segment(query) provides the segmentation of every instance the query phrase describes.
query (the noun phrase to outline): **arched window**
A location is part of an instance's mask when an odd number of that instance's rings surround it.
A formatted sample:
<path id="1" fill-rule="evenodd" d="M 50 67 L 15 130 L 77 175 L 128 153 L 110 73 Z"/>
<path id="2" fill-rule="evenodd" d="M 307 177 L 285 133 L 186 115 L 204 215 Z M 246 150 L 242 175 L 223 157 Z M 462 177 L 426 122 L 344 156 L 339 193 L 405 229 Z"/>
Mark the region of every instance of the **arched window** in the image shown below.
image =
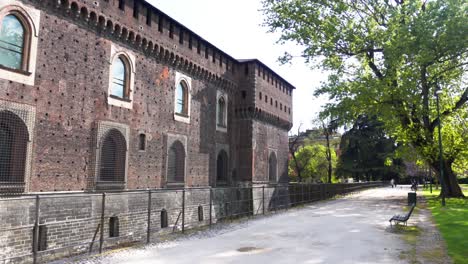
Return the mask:
<path id="1" fill-rule="evenodd" d="M 222 127 L 226 127 L 226 122 L 225 118 L 226 112 L 226 103 L 224 97 L 220 96 L 222 97 L 219 97 L 218 102 L 217 125 Z"/>
<path id="2" fill-rule="evenodd" d="M 223 150 L 221 150 L 218 155 L 217 160 L 217 183 L 227 183 L 228 179 L 227 175 L 228 173 L 228 158 L 227 153 Z"/>
<path id="3" fill-rule="evenodd" d="M 114 60 L 112 64 L 112 77 L 111 96 L 116 97 L 122 99 L 129 99 L 129 95 L 130 91 L 129 87 L 130 77 L 129 65 L 128 61 L 125 57 L 121 55 L 122 56 L 117 56 Z"/>
<path id="4" fill-rule="evenodd" d="M 15 14 L 10 14 L 3 17 L 1 21 L 0 28 L 0 64 L 8 68 L 20 70 L 27 70 L 27 58 L 28 52 L 27 47 L 29 35 L 30 35 L 28 29 L 19 17 Z"/>
<path id="5" fill-rule="evenodd" d="M 17 185 L 24 186 L 25 174 L 25 165 L 27 149 L 27 145 L 29 140 L 29 134 L 26 126 L 22 120 L 18 116 L 11 112 L 7 111 L 1 111 L 0 114 L 0 183 L 4 183 L 8 185 L 12 184 Z"/>
<path id="6" fill-rule="evenodd" d="M 101 147 L 100 160 L 99 177 L 99 181 L 104 182 L 125 182 L 126 151 L 126 141 L 123 135 L 117 129 L 111 129 L 107 134 L 102 141 Z"/>
<path id="7" fill-rule="evenodd" d="M 176 106 L 175 110 L 176 114 L 187 116 L 188 116 L 188 87 L 186 82 L 181 80 L 178 84 L 176 91 Z"/>
<path id="8" fill-rule="evenodd" d="M 269 162 L 269 181 L 271 182 L 275 182 L 277 179 L 277 161 L 276 154 L 273 152 L 270 153 Z"/>
<path id="9" fill-rule="evenodd" d="M 185 150 L 183 144 L 179 141 L 175 141 L 169 149 L 168 154 L 167 177 L 167 183 L 183 183 L 185 179 Z"/>

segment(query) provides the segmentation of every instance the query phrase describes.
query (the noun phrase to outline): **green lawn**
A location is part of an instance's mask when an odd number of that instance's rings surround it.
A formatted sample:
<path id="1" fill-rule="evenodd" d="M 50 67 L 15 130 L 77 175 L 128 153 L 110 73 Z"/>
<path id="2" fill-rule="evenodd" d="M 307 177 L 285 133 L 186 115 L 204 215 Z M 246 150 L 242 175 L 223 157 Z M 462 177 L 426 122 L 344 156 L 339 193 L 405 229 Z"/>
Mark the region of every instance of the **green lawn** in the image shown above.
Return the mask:
<path id="1" fill-rule="evenodd" d="M 431 211 L 437 226 L 446 242 L 448 248 L 448 252 L 455 264 L 468 263 L 468 199 L 456 199 L 454 198 L 446 199 L 446 208 L 442 208 L 440 198 L 438 198 L 439 190 L 433 190 L 432 195 L 427 189 L 422 192 L 427 197 L 428 207 Z M 466 196 L 468 196 L 468 185 L 464 184 L 462 187 Z"/>

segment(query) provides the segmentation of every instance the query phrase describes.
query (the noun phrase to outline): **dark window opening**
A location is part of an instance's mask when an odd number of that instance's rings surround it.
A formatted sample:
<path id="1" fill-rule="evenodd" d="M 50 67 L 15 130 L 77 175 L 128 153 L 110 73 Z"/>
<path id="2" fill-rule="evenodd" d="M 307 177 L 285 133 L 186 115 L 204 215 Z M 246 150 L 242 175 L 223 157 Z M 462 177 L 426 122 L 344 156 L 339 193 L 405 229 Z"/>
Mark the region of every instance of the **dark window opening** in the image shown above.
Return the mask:
<path id="1" fill-rule="evenodd" d="M 208 59 L 209 57 L 209 48 L 207 47 L 205 47 L 205 58 Z"/>
<path id="2" fill-rule="evenodd" d="M 249 69 L 248 65 L 245 65 L 245 75 L 248 75 L 249 73 Z"/>
<path id="3" fill-rule="evenodd" d="M 277 108 L 278 107 L 278 103 L 275 99 L 275 107 Z"/>
<path id="4" fill-rule="evenodd" d="M 288 109 L 289 115 L 291 113 L 291 109 L 289 107 Z"/>
<path id="5" fill-rule="evenodd" d="M 199 204 L 198 211 L 198 221 L 200 221 L 200 222 L 204 220 L 203 209 L 204 208 L 200 205 Z"/>
<path id="6" fill-rule="evenodd" d="M 151 26 L 152 22 L 152 12 L 150 8 L 148 6 L 147 10 L 146 19 L 146 24 L 149 26 Z"/>
<path id="7" fill-rule="evenodd" d="M 269 159 L 269 181 L 271 182 L 275 182 L 277 178 L 277 161 L 276 154 L 273 152 L 271 152 Z"/>
<path id="8" fill-rule="evenodd" d="M 159 32 L 163 32 L 163 18 L 160 14 L 158 20 L 158 30 Z"/>
<path id="9" fill-rule="evenodd" d="M 139 141 L 138 148 L 141 152 L 142 151 L 146 150 L 146 135 L 144 134 L 139 134 Z"/>
<path id="10" fill-rule="evenodd" d="M 273 101 L 271 97 L 270 100 L 270 105 L 273 105 Z"/>
<path id="11" fill-rule="evenodd" d="M 180 29 L 179 32 L 179 43 L 182 44 L 184 43 L 184 33 L 182 29 Z"/>
<path id="12" fill-rule="evenodd" d="M 160 220 L 161 228 L 167 228 L 168 226 L 168 218 L 167 211 L 164 209 L 161 210 Z"/>
<path id="13" fill-rule="evenodd" d="M 268 97 L 269 96 L 265 95 L 265 102 L 268 103 Z"/>
<path id="14" fill-rule="evenodd" d="M 192 49 L 193 43 L 193 39 L 191 34 L 189 37 L 189 44 L 188 42 L 189 49 Z"/>
<path id="15" fill-rule="evenodd" d="M 45 225 L 38 225 L 39 229 L 37 241 L 37 250 L 40 251 L 45 251 L 47 248 L 47 226 Z M 33 238 L 36 236 L 36 226 L 34 226 L 33 229 Z M 33 244 L 34 243 L 34 239 L 33 240 Z"/>
<path id="16" fill-rule="evenodd" d="M 134 18 L 138 18 L 139 16 L 139 5 L 138 1 L 136 1 L 134 0 L 133 12 L 133 16 Z"/>
<path id="17" fill-rule="evenodd" d="M 282 110 L 283 109 L 282 104 L 281 102 L 280 104 L 280 110 Z"/>
<path id="18" fill-rule="evenodd" d="M 213 48 L 212 58 L 212 62 L 215 63 L 216 61 L 216 54 L 214 49 Z"/>
<path id="19" fill-rule="evenodd" d="M 171 22 L 169 29 L 169 37 L 172 38 L 173 38 L 174 28 L 173 24 Z"/>
<path id="20" fill-rule="evenodd" d="M 241 93 L 242 99 L 246 99 L 247 94 L 245 90 L 241 91 Z"/>
<path id="21" fill-rule="evenodd" d="M 199 40 L 197 43 L 197 53 L 200 54 L 201 54 L 201 44 Z"/>
<path id="22" fill-rule="evenodd" d="M 218 155 L 217 160 L 217 182 L 222 182 L 226 183 L 228 180 L 228 158 L 227 153 L 223 150 L 221 150 Z"/>
<path id="23" fill-rule="evenodd" d="M 118 8 L 121 10 L 124 10 L 125 8 L 125 1 L 123 0 L 119 0 L 118 4 Z"/>
<path id="24" fill-rule="evenodd" d="M 259 95 L 259 99 L 262 100 L 262 92 L 260 92 Z"/>
<path id="25" fill-rule="evenodd" d="M 117 216 L 114 216 L 109 218 L 109 237 L 119 237 L 119 220 Z"/>
<path id="26" fill-rule="evenodd" d="M 220 67 L 222 67 L 223 63 L 222 55 L 220 53 L 219 62 Z"/>

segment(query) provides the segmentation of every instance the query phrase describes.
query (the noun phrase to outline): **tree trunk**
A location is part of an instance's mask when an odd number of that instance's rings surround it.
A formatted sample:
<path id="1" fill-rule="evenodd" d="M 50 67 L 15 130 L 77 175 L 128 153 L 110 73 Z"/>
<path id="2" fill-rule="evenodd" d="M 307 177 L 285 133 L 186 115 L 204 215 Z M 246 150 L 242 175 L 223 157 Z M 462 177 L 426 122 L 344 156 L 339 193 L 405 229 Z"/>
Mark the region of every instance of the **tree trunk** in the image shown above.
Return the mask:
<path id="1" fill-rule="evenodd" d="M 332 168 L 331 151 L 330 147 L 329 134 L 327 130 L 326 131 L 326 139 L 327 145 L 326 156 L 328 163 L 328 183 L 332 183 Z"/>
<path id="2" fill-rule="evenodd" d="M 445 196 L 447 197 L 451 197 L 455 198 L 464 197 L 464 195 L 459 185 L 455 174 L 452 169 L 452 165 L 453 161 L 448 161 L 444 159 L 443 162 L 443 176 L 444 174 L 443 181 L 443 187 L 445 190 Z M 441 162 L 437 161 L 431 164 L 431 165 L 437 172 L 439 179 L 440 177 L 440 163 Z"/>

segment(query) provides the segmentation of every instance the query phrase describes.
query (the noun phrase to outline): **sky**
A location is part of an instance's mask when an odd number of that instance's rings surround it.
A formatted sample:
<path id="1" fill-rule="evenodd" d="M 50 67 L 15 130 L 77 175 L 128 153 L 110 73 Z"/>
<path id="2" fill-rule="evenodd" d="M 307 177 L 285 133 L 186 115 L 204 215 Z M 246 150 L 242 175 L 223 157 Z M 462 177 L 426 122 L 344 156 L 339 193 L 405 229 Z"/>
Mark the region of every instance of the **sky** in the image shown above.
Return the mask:
<path id="1" fill-rule="evenodd" d="M 260 10 L 262 6 L 260 0 L 148 0 L 151 4 L 178 21 L 223 51 L 238 59 L 246 59 L 257 58 L 297 88 L 293 93 L 293 121 L 294 125 L 290 132 L 296 135 L 299 125 L 302 131 L 313 126 L 311 121 L 316 117 L 322 106 L 326 102 L 326 98 L 315 98 L 313 94 L 314 90 L 319 87 L 321 81 L 326 80 L 326 75 L 317 70 L 313 70 L 300 58 L 294 59 L 292 64 L 281 65 L 277 59 L 286 51 L 299 55 L 301 50 L 300 48 L 291 43 L 285 46 L 276 43 L 278 39 L 278 34 L 267 33 L 268 28 L 262 26 L 264 16 Z"/>

